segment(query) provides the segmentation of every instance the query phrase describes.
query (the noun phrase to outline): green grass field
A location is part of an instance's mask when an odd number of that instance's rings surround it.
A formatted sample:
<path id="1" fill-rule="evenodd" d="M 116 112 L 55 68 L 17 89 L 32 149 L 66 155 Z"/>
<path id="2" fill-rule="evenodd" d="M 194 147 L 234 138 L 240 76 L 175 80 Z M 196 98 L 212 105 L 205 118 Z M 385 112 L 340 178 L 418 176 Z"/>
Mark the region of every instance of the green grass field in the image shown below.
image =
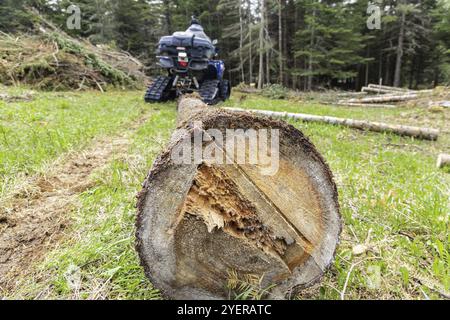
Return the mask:
<path id="1" fill-rule="evenodd" d="M 139 117 L 145 110 L 138 95 L 125 95 L 121 92 L 104 95 L 94 92 L 80 94 L 76 93 L 61 93 L 55 94 L 39 93 L 38 98 L 30 102 L 14 103 L 7 103 L 0 100 L 0 196 L 5 194 L 22 178 L 42 170 L 58 157 L 69 151 L 73 151 L 87 146 L 95 136 L 111 135 Z"/>
<path id="2" fill-rule="evenodd" d="M 450 111 L 432 112 L 425 109 L 407 107 L 391 110 L 332 107 L 310 102 L 304 103 L 251 96 L 243 100 L 236 95 L 224 105 L 246 108 L 307 113 L 417 125 L 427 124 L 445 131 L 437 142 L 423 141 L 391 135 L 366 132 L 324 124 L 291 122 L 312 140 L 332 168 L 338 188 L 344 228 L 334 264 L 319 285 L 307 290 L 298 298 L 321 299 L 437 299 L 450 290 L 450 246 L 449 219 L 450 171 L 435 168 L 436 155 L 440 152 L 449 152 L 450 141 L 449 128 Z M 80 206 L 69 213 L 71 222 L 59 244 L 34 266 L 33 273 L 22 276 L 14 290 L 0 293 L 7 298 L 46 299 L 160 299 L 160 294 L 145 278 L 134 250 L 135 197 L 155 157 L 164 146 L 175 126 L 175 103 L 147 105 L 142 102 L 141 92 L 114 92 L 105 94 L 94 93 L 40 94 L 34 102 L 0 103 L 0 175 L 1 197 L 5 197 L 14 185 L 14 181 L 43 170 L 68 152 L 85 149 L 95 137 L 117 134 L 146 110 L 153 110 L 151 117 L 131 134 L 132 143 L 127 153 L 113 158 L 106 167 L 94 172 L 94 186 L 79 195 Z M 357 252 L 361 245 L 365 246 L 363 252 Z"/>

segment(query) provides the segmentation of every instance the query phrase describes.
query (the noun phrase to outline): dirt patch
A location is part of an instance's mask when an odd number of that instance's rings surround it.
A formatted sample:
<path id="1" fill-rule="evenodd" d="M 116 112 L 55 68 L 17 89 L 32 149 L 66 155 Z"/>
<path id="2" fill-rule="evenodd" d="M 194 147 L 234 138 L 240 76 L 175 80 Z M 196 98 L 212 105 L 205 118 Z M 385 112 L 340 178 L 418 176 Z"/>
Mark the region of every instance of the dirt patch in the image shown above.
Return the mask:
<path id="1" fill-rule="evenodd" d="M 48 250 L 54 247 L 63 236 L 65 230 L 70 222 L 70 212 L 79 205 L 77 198 L 79 194 L 93 187 L 95 183 L 90 177 L 93 172 L 105 166 L 112 158 L 126 153 L 131 142 L 128 137 L 150 117 L 152 113 L 147 113 L 143 115 L 124 132 L 117 136 L 99 139 L 90 147 L 84 151 L 69 155 L 64 163 L 56 164 L 44 175 L 35 176 L 27 181 L 26 186 L 14 192 L 10 198 L 0 204 L 0 297 L 2 292 L 12 290 L 15 286 L 18 276 L 27 274 L 32 266 L 41 259 Z"/>

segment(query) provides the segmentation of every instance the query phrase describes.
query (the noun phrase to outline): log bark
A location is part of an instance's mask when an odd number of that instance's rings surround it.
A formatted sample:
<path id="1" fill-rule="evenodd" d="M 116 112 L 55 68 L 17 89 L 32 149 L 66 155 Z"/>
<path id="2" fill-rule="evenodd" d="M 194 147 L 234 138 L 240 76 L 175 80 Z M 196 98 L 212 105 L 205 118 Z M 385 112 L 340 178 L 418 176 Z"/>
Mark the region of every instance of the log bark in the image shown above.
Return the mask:
<path id="1" fill-rule="evenodd" d="M 238 275 L 240 279 L 250 276 L 261 281 L 259 285 L 263 288 L 275 285 L 268 298 L 283 298 L 317 282 L 332 262 L 341 230 L 341 220 L 336 188 L 330 169 L 312 144 L 299 130 L 281 121 L 255 116 L 247 112 L 234 112 L 208 107 L 195 97 L 187 96 L 179 101 L 178 128 L 186 131 L 176 130 L 167 148 L 156 160 L 138 196 L 137 241 L 136 247 L 146 274 L 155 286 L 168 298 L 181 299 L 225 299 L 230 297 L 230 291 L 226 286 L 231 274 Z M 212 163 L 208 160 L 190 164 L 176 164 L 171 156 L 181 146 L 194 141 L 196 134 L 216 129 L 227 138 L 232 128 L 237 129 L 279 129 L 279 170 L 273 175 L 261 174 L 262 165 L 232 161 L 228 164 Z M 204 143 L 202 147 L 210 147 L 214 144 L 220 150 L 225 150 L 226 159 L 236 159 L 216 136 L 214 140 Z M 245 151 L 248 156 L 250 151 L 245 145 Z M 263 135 L 258 131 L 259 140 Z"/>
<path id="2" fill-rule="evenodd" d="M 307 114 L 278 112 L 263 110 L 246 110 L 256 114 L 272 117 L 290 118 L 308 122 L 315 122 L 326 123 L 336 125 L 341 125 L 357 129 L 378 132 L 388 132 L 400 135 L 413 137 L 418 139 L 433 140 L 437 140 L 439 134 L 439 130 L 430 128 L 400 125 L 396 125 L 377 122 L 332 117 L 328 116 L 322 116 Z M 233 108 L 227 108 L 227 110 L 241 112 L 245 109 Z"/>
<path id="3" fill-rule="evenodd" d="M 450 166 L 450 155 L 448 154 L 439 154 L 437 161 L 437 167 L 439 168 L 443 168 L 445 166 Z"/>

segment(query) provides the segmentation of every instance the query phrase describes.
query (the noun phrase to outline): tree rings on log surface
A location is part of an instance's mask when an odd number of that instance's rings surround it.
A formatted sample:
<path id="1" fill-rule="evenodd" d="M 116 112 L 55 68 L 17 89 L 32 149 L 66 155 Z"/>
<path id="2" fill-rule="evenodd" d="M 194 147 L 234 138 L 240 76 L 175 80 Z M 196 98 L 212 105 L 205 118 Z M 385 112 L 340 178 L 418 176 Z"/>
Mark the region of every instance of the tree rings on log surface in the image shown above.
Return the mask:
<path id="1" fill-rule="evenodd" d="M 318 281 L 332 262 L 341 230 L 341 221 L 336 187 L 330 169 L 311 142 L 297 129 L 283 122 L 249 114 L 206 108 L 194 98 L 181 99 L 179 110 L 183 113 L 183 104 L 192 104 L 191 113 L 186 116 L 180 115 L 179 129 L 185 129 L 184 134 L 175 132 L 167 148 L 156 160 L 138 196 L 137 241 L 136 247 L 146 274 L 151 281 L 166 297 L 174 299 L 230 299 L 230 290 L 226 287 L 232 273 L 244 278 L 249 276 L 259 279 L 261 288 L 271 288 L 268 298 L 285 298 Z M 178 164 L 172 160 L 172 152 L 187 141 L 192 142 L 196 131 L 206 132 L 210 129 L 220 130 L 225 138 L 228 129 L 279 129 L 279 160 L 277 173 L 270 175 L 264 175 L 261 165 L 233 162 L 229 164 L 220 164 L 204 161 L 200 163 Z M 216 147 L 224 149 L 222 145 L 213 139 L 203 143 L 203 147 L 217 142 Z M 201 122 L 201 129 L 195 126 Z"/>

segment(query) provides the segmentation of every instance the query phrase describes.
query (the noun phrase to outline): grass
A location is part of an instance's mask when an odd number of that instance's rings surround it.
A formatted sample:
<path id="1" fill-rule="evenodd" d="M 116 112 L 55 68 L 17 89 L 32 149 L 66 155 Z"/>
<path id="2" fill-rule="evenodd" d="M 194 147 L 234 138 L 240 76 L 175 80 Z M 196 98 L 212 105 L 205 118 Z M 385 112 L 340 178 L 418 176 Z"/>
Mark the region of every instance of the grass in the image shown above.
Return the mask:
<path id="1" fill-rule="evenodd" d="M 436 142 L 421 141 L 389 134 L 370 133 L 326 124 L 291 122 L 314 142 L 331 167 L 338 186 L 344 229 L 335 262 L 320 284 L 302 293 L 298 298 L 325 299 L 441 299 L 439 292 L 450 291 L 450 253 L 449 215 L 450 171 L 435 169 L 435 157 L 438 151 L 448 151 L 448 132 Z M 17 291 L 9 293 L 8 297 L 30 298 L 135 299 L 157 299 L 161 296 L 146 279 L 139 265 L 134 249 L 135 196 L 155 156 L 163 147 L 174 127 L 175 104 L 151 105 L 156 112 L 131 138 L 133 142 L 126 156 L 121 155 L 114 158 L 108 166 L 95 174 L 96 185 L 79 196 L 81 206 L 71 213 L 73 222 L 64 241 L 38 265 L 35 273 L 23 279 Z M 412 125 L 433 119 L 434 126 L 448 131 L 448 112 L 428 114 L 425 109 L 401 108 L 397 110 L 368 110 L 325 106 L 314 103 L 300 103 L 252 96 L 242 101 L 235 95 L 226 105 L 248 108 L 265 108 L 274 110 L 300 112 L 385 121 L 408 121 Z M 135 93 L 123 94 L 111 93 L 101 97 L 91 94 L 79 96 L 87 102 L 116 100 L 127 101 L 138 99 Z M 245 291 L 235 296 L 239 299 L 261 297 L 254 286 L 243 283 L 238 279 L 231 286 Z M 366 249 L 361 253 L 353 249 L 362 245 Z M 417 117 L 402 116 L 402 112 Z M 45 109 L 45 116 L 52 111 Z"/>
<path id="2" fill-rule="evenodd" d="M 33 101 L 28 102 L 8 103 L 0 101 L 0 197 L 9 191 L 21 177 L 31 175 L 42 169 L 61 155 L 70 151 L 79 149 L 89 144 L 93 138 L 104 135 L 111 135 L 139 117 L 146 110 L 139 92 L 124 95 L 120 92 L 116 92 L 105 95 L 95 92 L 85 93 L 62 93 L 58 94 L 44 93 L 39 93 Z M 13 89 L 10 94 L 18 94 L 21 89 Z"/>
<path id="3" fill-rule="evenodd" d="M 155 110 L 151 118 L 130 137 L 133 141 L 128 153 L 114 156 L 109 165 L 94 174 L 94 186 L 79 196 L 80 204 L 78 210 L 72 212 L 72 225 L 70 231 L 71 236 L 58 248 L 50 253 L 34 275 L 26 280 L 18 291 L 13 294 L 17 298 L 33 298 L 37 296 L 46 299 L 156 299 L 160 298 L 159 292 L 147 281 L 139 264 L 134 248 L 135 196 L 152 162 L 175 126 L 175 105 L 158 106 L 159 112 L 154 105 L 146 106 Z"/>

